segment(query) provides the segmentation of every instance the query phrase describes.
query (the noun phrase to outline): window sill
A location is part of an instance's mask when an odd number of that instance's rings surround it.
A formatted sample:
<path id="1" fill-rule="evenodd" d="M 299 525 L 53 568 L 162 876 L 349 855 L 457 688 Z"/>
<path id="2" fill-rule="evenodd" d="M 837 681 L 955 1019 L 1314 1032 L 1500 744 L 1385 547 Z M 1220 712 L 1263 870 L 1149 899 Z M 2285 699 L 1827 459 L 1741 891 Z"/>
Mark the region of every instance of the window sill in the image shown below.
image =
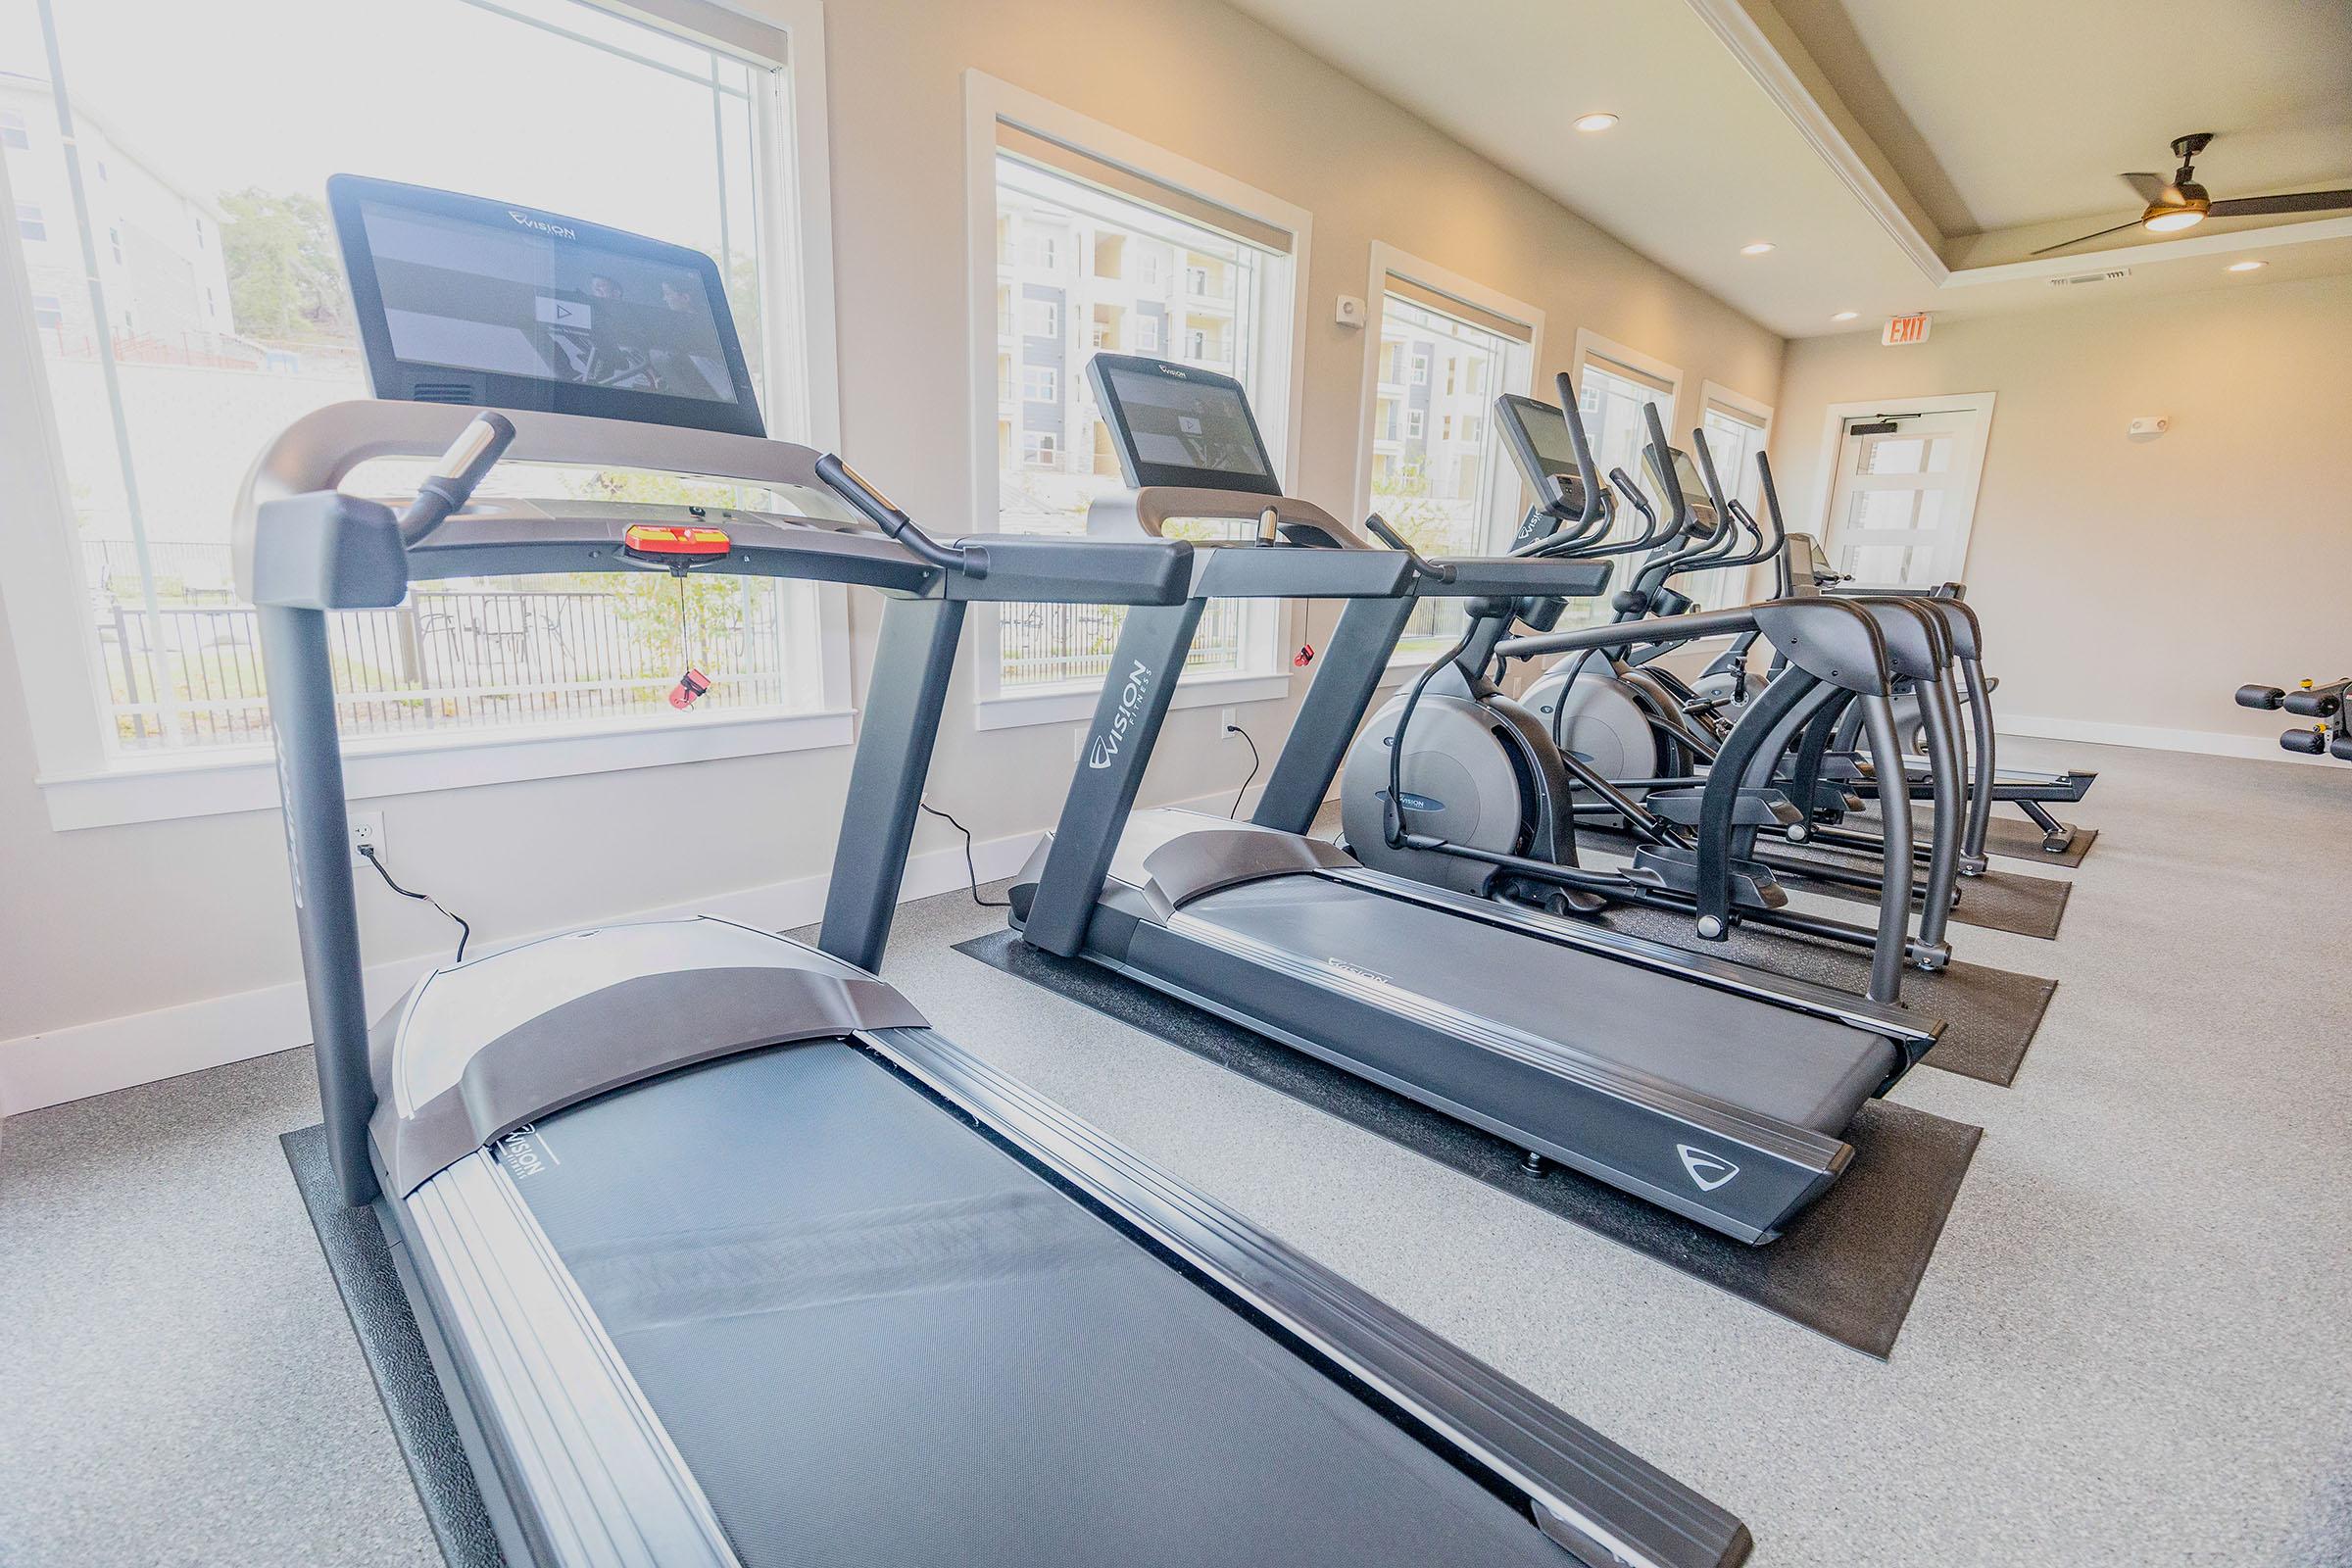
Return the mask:
<path id="1" fill-rule="evenodd" d="M 345 750 L 346 796 L 358 800 L 849 745 L 855 738 L 855 714 L 851 710 L 781 714 L 702 717 L 678 723 L 513 733 L 492 738 L 351 744 Z M 53 828 L 60 831 L 278 808 L 279 797 L 272 752 L 241 747 L 215 756 L 169 756 L 131 760 L 102 772 L 39 779 Z"/>
<path id="2" fill-rule="evenodd" d="M 1083 683 L 983 698 L 974 704 L 975 728 L 985 731 L 1086 720 L 1092 716 L 1102 689 L 1100 683 Z M 1237 672 L 1182 677 L 1170 702 L 1172 710 L 1284 700 L 1291 694 L 1291 678 L 1286 674 Z"/>

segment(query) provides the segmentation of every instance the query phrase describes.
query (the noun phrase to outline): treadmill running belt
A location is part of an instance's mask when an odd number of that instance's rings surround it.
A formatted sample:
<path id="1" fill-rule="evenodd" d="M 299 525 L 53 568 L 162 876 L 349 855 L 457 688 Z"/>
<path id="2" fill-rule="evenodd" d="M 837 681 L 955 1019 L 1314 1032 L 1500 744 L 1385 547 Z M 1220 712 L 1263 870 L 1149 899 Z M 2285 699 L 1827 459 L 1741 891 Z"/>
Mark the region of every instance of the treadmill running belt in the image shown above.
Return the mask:
<path id="1" fill-rule="evenodd" d="M 508 1171 L 585 1293 L 747 1564 L 966 1565 L 1521 1562 L 1560 1568 L 1567 1558 L 1528 1518 L 847 1042 L 779 1047 L 698 1067 L 568 1109 L 538 1124 L 540 1161 Z"/>
<path id="2" fill-rule="evenodd" d="M 1548 939 L 1476 921 L 1337 879 L 1293 874 L 1242 884 L 1186 903 L 1179 913 L 1305 956 L 1345 956 L 1348 970 L 1376 975 L 1405 992 L 1751 1110 L 1836 1137 L 1896 1064 L 1894 1047 L 1864 1030 L 1704 985 L 1685 983 Z M 1433 1064 L 1403 1058 L 1393 1065 L 1406 1077 Z M 1369 1056 L 1382 1043 L 1355 1037 L 1349 1049 Z"/>

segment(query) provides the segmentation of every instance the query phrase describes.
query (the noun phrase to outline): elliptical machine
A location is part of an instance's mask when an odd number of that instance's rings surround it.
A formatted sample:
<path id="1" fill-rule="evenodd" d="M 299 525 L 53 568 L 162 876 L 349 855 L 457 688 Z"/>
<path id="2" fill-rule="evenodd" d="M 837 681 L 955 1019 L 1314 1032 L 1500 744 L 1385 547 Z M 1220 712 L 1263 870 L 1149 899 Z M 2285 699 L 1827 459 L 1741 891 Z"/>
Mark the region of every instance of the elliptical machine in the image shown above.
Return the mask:
<path id="1" fill-rule="evenodd" d="M 1368 867 L 1480 896 L 1538 906 L 1557 914 L 1592 914 L 1613 901 L 1689 912 L 1700 938 L 1726 941 L 1737 924 L 1753 921 L 1872 951 L 1871 999 L 1895 1002 L 1905 960 L 1936 970 L 1949 961 L 1934 896 L 1913 935 L 1909 877 L 1888 878 L 1880 888 L 1878 923 L 1867 929 L 1792 909 L 1771 867 L 1754 858 L 1755 832 L 1800 816 L 1772 781 L 1792 729 L 1827 705 L 1849 697 L 1862 705 L 1874 758 L 1900 766 L 1890 697 L 1898 673 L 1886 627 L 1933 657 L 1931 630 L 1915 611 L 1817 598 L 1779 600 L 1715 612 L 1687 609 L 1673 620 L 1677 639 L 1757 633 L 1788 656 L 1788 667 L 1715 746 L 1705 775 L 1632 781 L 1641 799 L 1576 752 L 1556 747 L 1541 716 L 1503 692 L 1493 674 L 1508 657 L 1608 651 L 1642 638 L 1653 622 L 1621 621 L 1558 633 L 1563 601 L 1469 600 L 1462 637 L 1370 721 L 1348 753 L 1341 795 L 1346 845 Z M 1566 417 L 1564 453 L 1544 453 L 1543 502 L 1521 535 L 1543 530 L 1543 554 L 1608 551 L 1605 500 L 1567 375 L 1558 378 Z M 1580 864 L 1575 839 L 1579 813 L 1586 807 L 1623 818 L 1637 839 L 1633 864 L 1611 870 Z M 1654 411 L 1649 413 L 1652 453 L 1670 499 L 1671 525 L 1637 499 L 1645 519 L 1641 542 L 1668 550 L 1692 527 Z M 1910 864 L 1908 820 L 1889 826 L 1894 864 Z M 1514 623 L 1525 623 L 1534 635 L 1511 638 Z"/>

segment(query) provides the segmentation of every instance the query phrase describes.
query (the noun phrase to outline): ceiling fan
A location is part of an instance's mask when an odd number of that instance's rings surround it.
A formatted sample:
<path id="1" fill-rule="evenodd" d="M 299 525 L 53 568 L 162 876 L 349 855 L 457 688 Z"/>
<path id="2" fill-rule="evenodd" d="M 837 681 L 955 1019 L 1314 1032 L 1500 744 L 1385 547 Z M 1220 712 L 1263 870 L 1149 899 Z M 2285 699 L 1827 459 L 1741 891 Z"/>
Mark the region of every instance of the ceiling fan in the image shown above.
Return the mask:
<path id="1" fill-rule="evenodd" d="M 2352 188 L 2213 201 L 2205 186 L 2193 180 L 2193 161 L 2215 137 L 2211 131 L 2180 136 L 2170 144 L 2180 165 L 2170 182 L 2151 172 L 2129 172 L 2121 175 L 2146 205 L 2139 219 L 2034 251 L 2037 256 L 2134 227 L 2160 233 L 2188 229 L 2210 217 L 2221 218 L 2352 209 Z"/>

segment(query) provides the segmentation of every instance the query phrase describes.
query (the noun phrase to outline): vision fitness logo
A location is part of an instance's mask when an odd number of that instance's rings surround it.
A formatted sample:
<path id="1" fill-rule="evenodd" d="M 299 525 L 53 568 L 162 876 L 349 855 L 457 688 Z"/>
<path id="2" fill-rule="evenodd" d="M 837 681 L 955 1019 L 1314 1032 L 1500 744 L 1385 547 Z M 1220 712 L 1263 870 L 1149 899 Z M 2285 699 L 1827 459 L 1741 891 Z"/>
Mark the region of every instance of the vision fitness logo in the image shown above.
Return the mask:
<path id="1" fill-rule="evenodd" d="M 1117 708 L 1105 731 L 1094 739 L 1088 753 L 1087 765 L 1092 769 L 1105 769 L 1120 754 L 1125 737 L 1131 728 L 1152 686 L 1152 672 L 1147 663 L 1137 661 L 1122 685 Z"/>
<path id="2" fill-rule="evenodd" d="M 508 213 L 509 218 L 521 226 L 556 237 L 569 240 L 577 238 L 576 231 L 569 226 L 554 222 L 520 211 L 510 209 Z"/>

